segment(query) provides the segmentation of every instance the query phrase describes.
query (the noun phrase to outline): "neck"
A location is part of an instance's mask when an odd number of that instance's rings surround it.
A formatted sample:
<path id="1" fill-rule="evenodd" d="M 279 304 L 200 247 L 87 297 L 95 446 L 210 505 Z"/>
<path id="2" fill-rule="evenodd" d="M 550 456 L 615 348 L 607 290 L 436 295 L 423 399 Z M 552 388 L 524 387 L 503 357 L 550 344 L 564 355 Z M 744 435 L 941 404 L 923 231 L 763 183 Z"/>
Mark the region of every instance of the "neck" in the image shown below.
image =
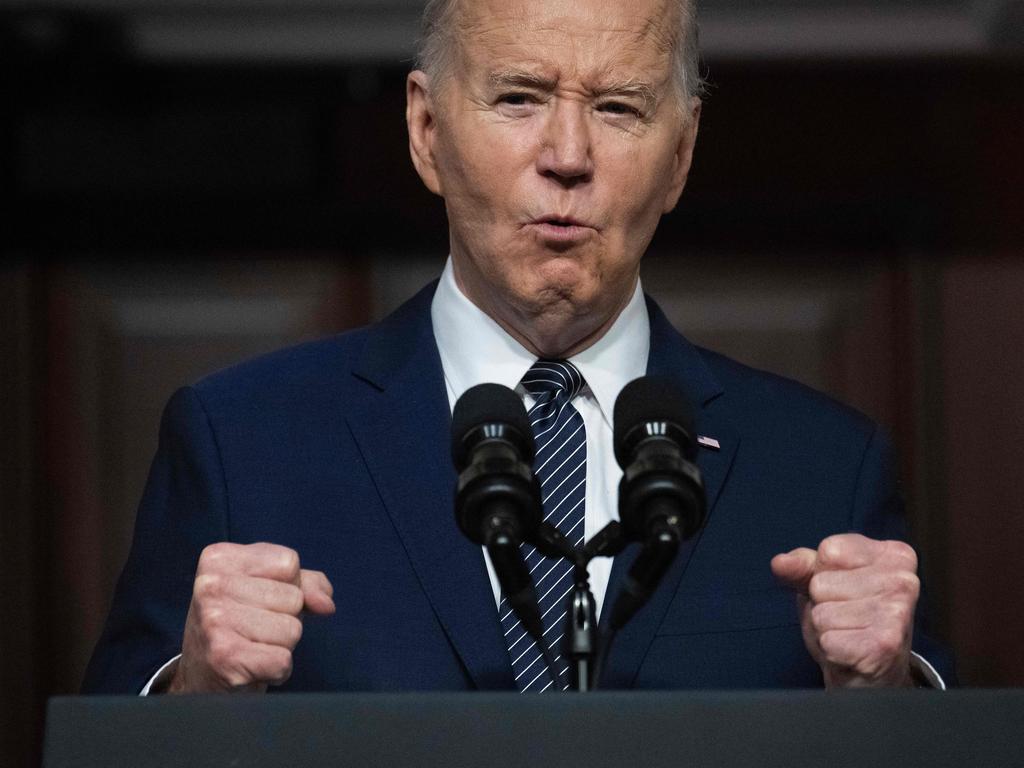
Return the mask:
<path id="1" fill-rule="evenodd" d="M 577 322 L 568 324 L 559 322 L 556 317 L 554 324 L 543 319 L 532 323 L 512 324 L 492 315 L 502 328 L 533 354 L 540 358 L 557 359 L 568 359 L 590 347 L 602 338 L 612 326 L 624 307 L 625 303 L 615 308 L 614 312 L 597 324 Z"/>

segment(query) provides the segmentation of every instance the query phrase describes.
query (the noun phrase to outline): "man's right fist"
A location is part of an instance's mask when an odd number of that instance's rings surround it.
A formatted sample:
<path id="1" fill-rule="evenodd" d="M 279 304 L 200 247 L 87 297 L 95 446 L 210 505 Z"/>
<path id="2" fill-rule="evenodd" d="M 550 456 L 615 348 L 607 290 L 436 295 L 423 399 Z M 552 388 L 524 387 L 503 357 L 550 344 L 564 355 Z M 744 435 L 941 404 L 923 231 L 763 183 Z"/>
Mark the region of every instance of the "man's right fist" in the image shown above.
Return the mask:
<path id="1" fill-rule="evenodd" d="M 250 690 L 265 691 L 268 684 L 281 684 L 291 676 L 292 653 L 302 634 L 301 613 L 330 614 L 334 612 L 333 587 L 322 572 L 301 569 L 298 553 L 286 547 L 264 543 L 247 545 L 217 543 L 204 548 L 199 560 L 191 602 L 185 625 L 181 657 L 168 689 L 172 693 Z"/>

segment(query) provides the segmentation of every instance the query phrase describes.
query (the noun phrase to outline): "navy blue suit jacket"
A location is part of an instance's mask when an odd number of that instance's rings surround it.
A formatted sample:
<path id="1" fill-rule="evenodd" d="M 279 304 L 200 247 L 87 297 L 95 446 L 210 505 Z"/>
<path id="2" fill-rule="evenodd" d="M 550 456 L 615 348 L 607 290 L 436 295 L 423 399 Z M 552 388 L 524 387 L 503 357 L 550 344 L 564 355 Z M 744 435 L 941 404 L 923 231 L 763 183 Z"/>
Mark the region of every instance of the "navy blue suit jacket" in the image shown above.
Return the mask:
<path id="1" fill-rule="evenodd" d="M 137 693 L 163 663 L 178 653 L 198 557 L 205 545 L 218 541 L 278 543 L 298 550 L 303 567 L 323 570 L 335 586 L 336 615 L 307 618 L 286 690 L 512 689 L 513 678 L 482 553 L 458 532 L 453 513 L 454 470 L 449 457 L 450 411 L 430 318 L 431 284 L 381 324 L 258 358 L 176 392 L 165 412 L 156 456 L 138 514 L 132 549 L 117 589 L 110 616 L 85 678 L 84 691 Z M 647 688 L 819 686 L 822 676 L 802 643 L 794 595 L 774 582 L 768 565 L 772 555 L 799 546 L 814 546 L 831 533 L 857 531 L 876 538 L 902 537 L 901 505 L 893 478 L 889 442 L 870 420 L 796 383 L 749 369 L 689 344 L 649 301 L 652 332 L 649 371 L 674 378 L 696 407 L 698 433 L 718 439 L 722 450 L 701 449 L 699 462 L 707 487 L 709 518 L 705 529 L 684 548 L 653 598 L 620 634 L 608 660 L 603 686 Z M 606 605 L 610 603 L 636 551 L 626 550 L 614 563 Z M 914 647 L 948 675 L 944 655 L 920 633 Z"/>

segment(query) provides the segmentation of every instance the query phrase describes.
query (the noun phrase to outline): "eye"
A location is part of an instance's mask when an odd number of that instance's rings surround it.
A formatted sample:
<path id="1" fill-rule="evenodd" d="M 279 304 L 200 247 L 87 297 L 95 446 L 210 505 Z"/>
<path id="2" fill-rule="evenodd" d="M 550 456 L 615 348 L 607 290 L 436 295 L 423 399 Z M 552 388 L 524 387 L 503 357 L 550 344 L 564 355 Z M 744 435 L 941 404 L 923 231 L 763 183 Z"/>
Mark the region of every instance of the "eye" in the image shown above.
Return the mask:
<path id="1" fill-rule="evenodd" d="M 605 113 L 618 116 L 641 117 L 640 110 L 626 103 L 618 101 L 612 101 L 603 103 L 598 106 L 598 110 Z"/>
<path id="2" fill-rule="evenodd" d="M 501 104 L 512 106 L 522 106 L 534 101 L 533 97 L 529 94 L 525 92 L 509 92 L 498 97 L 497 102 Z"/>
<path id="3" fill-rule="evenodd" d="M 507 118 L 522 118 L 532 116 L 543 101 L 543 97 L 539 94 L 528 90 L 517 90 L 501 93 L 494 99 L 493 106 L 496 113 Z"/>

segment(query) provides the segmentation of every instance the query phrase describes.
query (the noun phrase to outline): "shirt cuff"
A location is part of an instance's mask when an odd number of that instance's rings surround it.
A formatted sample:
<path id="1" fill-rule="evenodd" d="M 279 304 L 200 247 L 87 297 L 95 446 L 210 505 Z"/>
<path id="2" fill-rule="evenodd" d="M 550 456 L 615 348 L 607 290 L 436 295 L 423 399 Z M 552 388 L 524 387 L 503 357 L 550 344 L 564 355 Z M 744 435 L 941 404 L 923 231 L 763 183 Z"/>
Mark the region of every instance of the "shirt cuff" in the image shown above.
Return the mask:
<path id="1" fill-rule="evenodd" d="M 919 686 L 945 691 L 947 687 L 943 679 L 929 662 L 921 656 L 915 652 L 911 651 L 910 664 L 913 676 L 923 685 Z"/>
<path id="2" fill-rule="evenodd" d="M 165 692 L 177 668 L 181 655 L 182 654 L 178 654 L 162 665 L 139 693 L 140 696 L 146 696 Z"/>
<path id="3" fill-rule="evenodd" d="M 946 691 L 946 685 L 943 679 L 928 661 L 915 652 L 911 651 L 910 665 L 915 677 L 931 688 Z M 140 692 L 139 696 L 147 696 L 151 694 L 161 693 L 165 690 L 177 668 L 181 655 L 178 654 L 161 666 Z"/>

